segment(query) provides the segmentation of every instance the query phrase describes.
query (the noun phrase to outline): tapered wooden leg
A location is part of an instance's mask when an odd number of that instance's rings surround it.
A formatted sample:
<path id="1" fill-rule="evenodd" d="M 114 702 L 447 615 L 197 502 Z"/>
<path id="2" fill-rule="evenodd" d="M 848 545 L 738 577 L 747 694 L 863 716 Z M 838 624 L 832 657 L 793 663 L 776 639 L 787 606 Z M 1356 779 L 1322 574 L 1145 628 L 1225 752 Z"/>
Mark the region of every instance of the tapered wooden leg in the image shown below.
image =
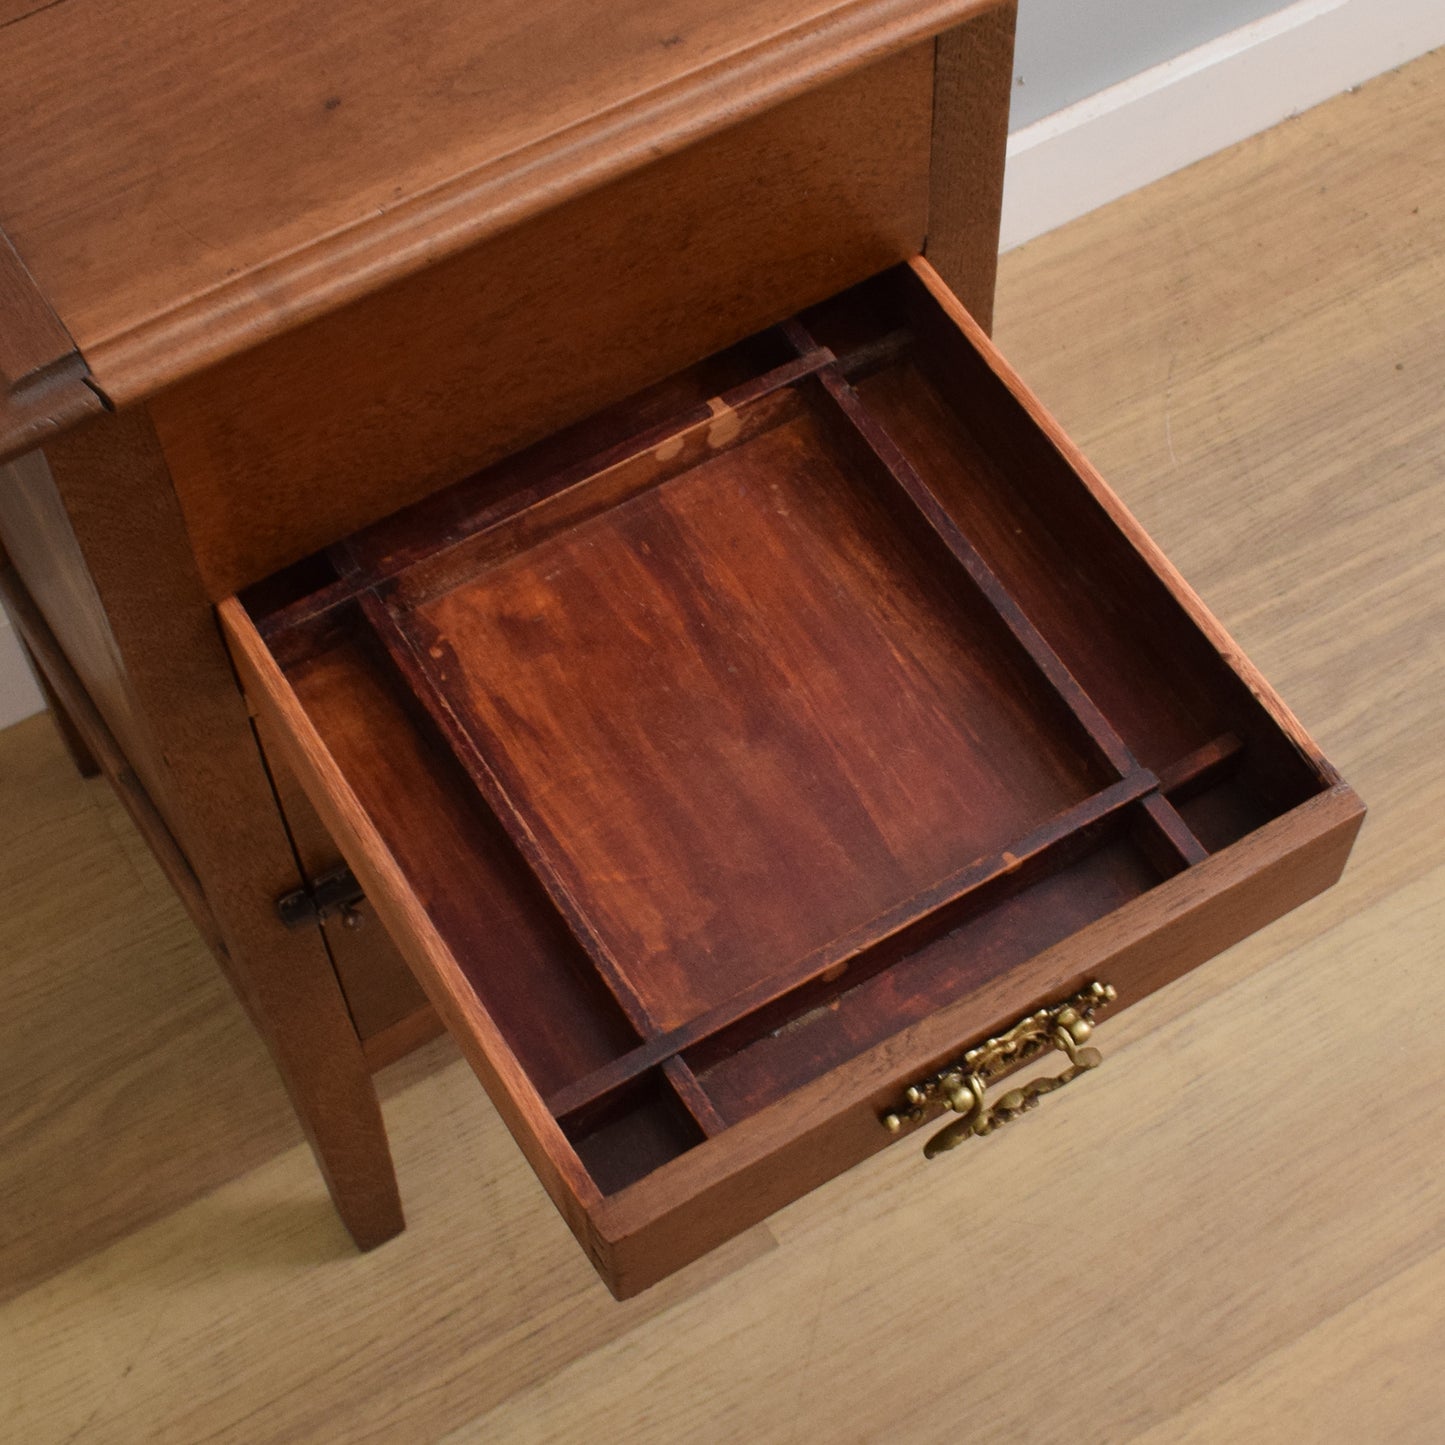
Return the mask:
<path id="1" fill-rule="evenodd" d="M 930 172 L 930 204 L 926 251 L 929 261 L 987 332 L 991 330 L 997 263 L 1018 0 L 1007 1 L 939 37 L 936 43 L 934 112 Z"/>
<path id="2" fill-rule="evenodd" d="M 373 1079 L 317 925 L 289 931 L 274 914 L 274 898 L 296 886 L 295 863 L 281 873 L 256 857 L 242 858 L 264 840 L 264 827 L 241 824 L 219 838 L 203 865 L 213 881 L 217 866 L 230 870 L 218 920 L 226 950 L 221 961 L 270 1050 L 341 1219 L 360 1249 L 370 1249 L 400 1232 L 405 1225 L 396 1178 Z M 256 823 L 267 821 L 258 809 Z"/>
<path id="3" fill-rule="evenodd" d="M 113 753 L 122 795 L 155 822 L 145 831 L 196 918 L 273 1057 L 338 1210 L 358 1246 L 370 1249 L 404 1228 L 398 1191 L 375 1086 L 318 925 L 288 931 L 275 912 L 274 899 L 299 887 L 299 870 L 242 697 L 194 567 L 164 461 L 144 413 L 98 418 L 62 441 L 9 467 L 0 490 L 0 530 L 29 601 L 33 648 L 42 632 L 52 653 L 41 665 L 97 761 Z M 65 697 L 60 677 L 73 677 L 75 697 Z M 96 724 L 86 738 L 82 710 Z"/>

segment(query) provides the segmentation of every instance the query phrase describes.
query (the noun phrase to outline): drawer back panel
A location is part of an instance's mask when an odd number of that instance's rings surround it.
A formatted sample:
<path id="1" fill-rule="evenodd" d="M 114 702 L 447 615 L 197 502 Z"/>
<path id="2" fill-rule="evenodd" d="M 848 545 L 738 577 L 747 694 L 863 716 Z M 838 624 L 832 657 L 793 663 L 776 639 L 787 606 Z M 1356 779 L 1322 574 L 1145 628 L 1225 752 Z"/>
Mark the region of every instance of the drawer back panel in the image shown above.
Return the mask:
<path id="1" fill-rule="evenodd" d="M 931 41 L 892 56 L 560 206 L 444 264 L 179 384 L 150 404 L 206 587 L 217 600 L 343 535 L 922 248 L 926 228 L 933 63 Z"/>

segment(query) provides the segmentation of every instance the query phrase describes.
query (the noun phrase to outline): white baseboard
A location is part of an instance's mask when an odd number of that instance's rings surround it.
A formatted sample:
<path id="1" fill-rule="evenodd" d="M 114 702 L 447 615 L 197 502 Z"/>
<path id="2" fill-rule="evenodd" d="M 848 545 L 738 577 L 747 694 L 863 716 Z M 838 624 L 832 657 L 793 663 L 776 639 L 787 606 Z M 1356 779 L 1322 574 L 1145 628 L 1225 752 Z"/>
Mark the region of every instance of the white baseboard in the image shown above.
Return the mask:
<path id="1" fill-rule="evenodd" d="M 0 728 L 4 728 L 44 709 L 45 704 L 8 617 L 0 609 Z"/>
<path id="2" fill-rule="evenodd" d="M 1299 0 L 1277 11 L 1018 130 L 1009 138 L 1002 226 L 1002 249 L 1009 249 L 1243 139 L 1445 43 L 1445 0 Z"/>

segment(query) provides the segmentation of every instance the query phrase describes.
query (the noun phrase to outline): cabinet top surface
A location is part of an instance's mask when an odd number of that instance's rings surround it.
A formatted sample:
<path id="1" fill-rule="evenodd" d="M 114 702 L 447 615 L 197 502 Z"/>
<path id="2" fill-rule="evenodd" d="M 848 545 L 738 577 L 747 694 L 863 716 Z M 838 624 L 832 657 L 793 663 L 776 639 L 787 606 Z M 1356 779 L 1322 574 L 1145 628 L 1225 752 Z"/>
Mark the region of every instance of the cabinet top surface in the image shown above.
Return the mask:
<path id="1" fill-rule="evenodd" d="M 398 278 L 511 224 L 806 88 L 988 8 L 993 0 L 621 0 L 604 6 L 569 0 L 403 0 L 402 4 L 315 7 L 300 0 L 169 0 L 0 0 L 0 224 L 82 351 L 102 388 L 122 403 Z"/>

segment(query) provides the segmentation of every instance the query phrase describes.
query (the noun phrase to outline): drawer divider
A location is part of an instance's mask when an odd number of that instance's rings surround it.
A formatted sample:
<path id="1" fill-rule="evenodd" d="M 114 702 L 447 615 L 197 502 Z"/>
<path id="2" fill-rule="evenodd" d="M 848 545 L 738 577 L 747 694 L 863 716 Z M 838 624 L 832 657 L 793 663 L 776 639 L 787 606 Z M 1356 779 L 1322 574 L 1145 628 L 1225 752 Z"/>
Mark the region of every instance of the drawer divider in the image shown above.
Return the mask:
<path id="1" fill-rule="evenodd" d="M 849 382 L 834 368 L 822 368 L 816 377 L 836 416 L 867 449 L 877 465 L 945 547 L 1057 697 L 1083 729 L 1095 749 L 1117 776 L 1126 776 L 1140 766 L 1129 748 L 1077 680 L 879 421 L 866 407 Z"/>
<path id="2" fill-rule="evenodd" d="M 1120 777 L 1131 776 L 1141 769 L 1139 760 L 967 536 L 836 365 L 819 368 L 813 375 L 835 414 L 872 455 L 876 463 L 945 546 L 1051 690 L 1083 730 L 1101 759 Z M 1186 867 L 1209 856 L 1176 808 L 1159 792 L 1148 798 L 1144 809 L 1148 825 L 1169 854 Z M 800 324 L 791 323 L 788 339 L 801 350 L 812 350 L 811 337 Z"/>
<path id="3" fill-rule="evenodd" d="M 657 1024 L 618 963 L 558 875 L 519 809 L 419 657 L 413 639 L 374 589 L 360 595 L 360 611 L 406 683 L 440 729 L 445 740 L 507 832 L 618 1003 L 632 1026 L 646 1039 L 659 1033 Z"/>
<path id="4" fill-rule="evenodd" d="M 797 384 L 825 366 L 839 364 L 848 376 L 881 365 L 904 349 L 906 333 L 897 332 L 879 344 L 839 359 L 832 351 L 812 344 L 797 356 L 601 450 L 590 449 L 568 463 L 495 499 L 490 490 L 463 517 L 448 519 L 457 536 L 447 546 L 424 549 L 431 571 L 446 566 L 447 554 L 474 546 L 488 534 L 515 525 L 524 512 L 545 507 L 571 488 L 592 484 L 601 473 L 636 463 L 686 437 L 688 433 L 796 388 Z M 354 540 L 330 546 L 325 553 L 337 572 L 336 580 L 269 613 L 257 623 L 263 637 L 273 645 L 293 629 L 313 624 L 383 584 L 399 579 L 417 566 L 419 555 L 408 547 L 382 548 L 383 556 L 363 567 L 354 558 Z M 387 519 L 361 535 L 385 539 L 396 528 L 396 519 Z M 674 469 L 681 470 L 686 462 L 679 456 Z M 660 469 L 653 482 L 664 479 Z"/>
<path id="5" fill-rule="evenodd" d="M 1026 867 L 1040 866 L 1121 811 L 1157 795 L 1158 779 L 1141 769 L 1046 822 L 1010 848 L 976 862 L 881 917 L 802 960 L 784 975 L 739 993 L 676 1028 L 655 1036 L 548 1097 L 547 1106 L 556 1117 L 572 1114 L 683 1051 L 694 1048 L 779 1002 L 834 970 L 853 966 L 908 930 L 924 924 L 1012 878 Z"/>
<path id="6" fill-rule="evenodd" d="M 680 1101 L 707 1137 L 712 1137 L 726 1130 L 727 1122 L 718 1111 L 691 1067 L 680 1056 L 674 1055 L 663 1062 L 662 1071 Z"/>
<path id="7" fill-rule="evenodd" d="M 1167 797 L 1164 783 L 1140 762 L 848 381 L 851 358 L 838 359 L 795 320 L 781 328 L 799 356 L 718 399 L 740 407 L 795 387 L 822 401 L 825 418 L 862 448 L 943 545 L 1117 780 L 1039 826 L 1009 848 L 974 862 L 795 962 L 791 967 L 669 1029 L 659 1023 L 552 863 L 546 840 L 538 837 L 487 759 L 485 742 L 473 735 L 481 719 L 460 719 L 407 623 L 408 605 L 393 589 L 396 579 L 379 579 L 355 596 L 361 615 L 397 671 L 511 837 L 595 971 L 641 1038 L 641 1044 L 555 1092 L 546 1102 L 555 1118 L 574 1114 L 652 1069 L 661 1069 L 671 1089 L 707 1136 L 722 1130 L 723 1122 L 682 1054 L 788 999 L 821 978 L 853 967 L 891 941 L 999 885 L 1026 865 L 1041 863 L 1124 808 L 1137 805 L 1136 823 L 1146 834 L 1146 847 L 1166 874 L 1202 861 L 1208 854 Z M 1234 752 L 1219 742 L 1174 766 L 1167 786 L 1178 787 L 1192 772 L 1218 769 Z M 902 354 L 909 341 L 901 331 L 879 343 L 879 357 Z M 344 557 L 338 559 L 342 582 L 350 581 Z"/>

